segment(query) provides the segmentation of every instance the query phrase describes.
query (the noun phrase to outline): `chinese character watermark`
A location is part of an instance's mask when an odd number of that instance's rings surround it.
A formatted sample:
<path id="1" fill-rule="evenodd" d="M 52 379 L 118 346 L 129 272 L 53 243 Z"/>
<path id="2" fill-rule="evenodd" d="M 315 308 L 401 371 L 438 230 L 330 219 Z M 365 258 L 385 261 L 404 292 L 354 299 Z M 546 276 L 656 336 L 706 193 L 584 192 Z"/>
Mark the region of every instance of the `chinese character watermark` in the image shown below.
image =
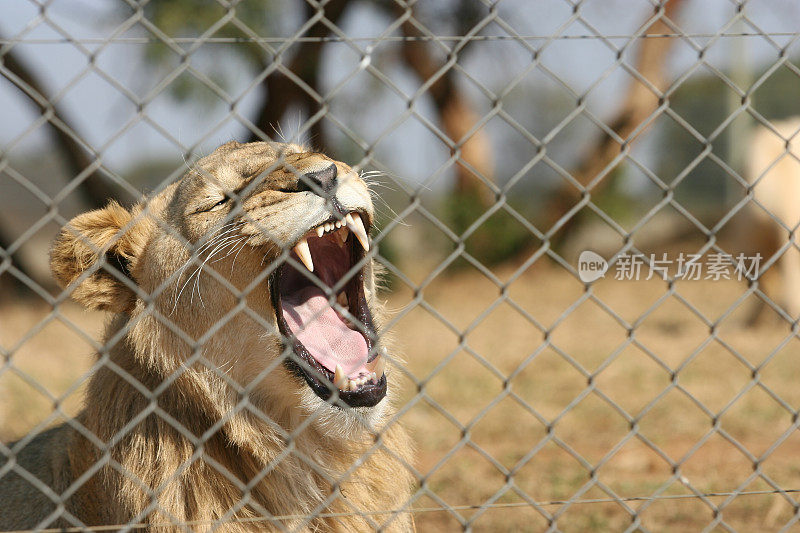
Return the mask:
<path id="1" fill-rule="evenodd" d="M 759 252 L 750 256 L 740 253 L 736 255 L 720 252 L 708 254 L 705 258 L 700 254 L 686 254 L 682 252 L 672 260 L 666 253 L 658 254 L 620 254 L 613 263 L 614 279 L 631 281 L 648 280 L 655 278 L 681 280 L 754 280 L 758 278 L 762 256 Z M 605 276 L 610 267 L 608 261 L 595 252 L 587 250 L 580 254 L 578 262 L 578 273 L 581 280 L 587 284 Z"/>

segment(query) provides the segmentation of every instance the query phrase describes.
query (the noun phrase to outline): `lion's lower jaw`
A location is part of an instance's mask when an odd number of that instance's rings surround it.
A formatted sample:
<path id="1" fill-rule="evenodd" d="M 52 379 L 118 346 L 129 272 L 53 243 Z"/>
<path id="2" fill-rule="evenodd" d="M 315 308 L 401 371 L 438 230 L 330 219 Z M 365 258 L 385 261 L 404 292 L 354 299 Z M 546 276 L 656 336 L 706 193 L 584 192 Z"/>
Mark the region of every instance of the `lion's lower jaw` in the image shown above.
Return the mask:
<path id="1" fill-rule="evenodd" d="M 336 407 L 318 397 L 309 387 L 304 386 L 299 395 L 300 397 L 299 407 L 304 416 L 313 418 L 312 425 L 324 436 L 339 440 L 361 440 L 367 434 L 373 434 L 379 432 L 384 425 L 389 405 L 389 399 L 385 398 L 374 407 L 364 408 L 344 408 Z"/>
<path id="2" fill-rule="evenodd" d="M 251 399 L 255 407 L 289 433 L 298 429 L 301 425 L 313 427 L 322 437 L 340 440 L 362 440 L 366 434 L 374 434 L 382 428 L 390 411 L 391 398 L 387 396 L 373 407 L 342 407 L 332 404 L 334 400 L 323 400 L 308 386 L 306 382 L 295 375 L 284 364 L 274 365 L 274 361 L 269 362 L 267 368 L 261 365 L 270 359 L 260 355 L 259 362 L 247 365 L 247 370 L 251 375 L 262 376 L 256 386 L 252 388 Z M 238 393 L 232 388 L 229 392 L 228 405 L 236 406 Z M 247 383 L 246 378 L 240 377 L 242 382 Z"/>

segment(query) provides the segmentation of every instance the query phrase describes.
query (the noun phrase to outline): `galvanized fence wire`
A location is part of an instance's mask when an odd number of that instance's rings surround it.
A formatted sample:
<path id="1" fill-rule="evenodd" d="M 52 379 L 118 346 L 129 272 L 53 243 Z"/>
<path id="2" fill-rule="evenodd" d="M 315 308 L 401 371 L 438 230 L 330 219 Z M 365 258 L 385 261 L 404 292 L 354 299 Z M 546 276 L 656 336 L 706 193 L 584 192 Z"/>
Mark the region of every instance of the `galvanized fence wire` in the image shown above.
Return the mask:
<path id="1" fill-rule="evenodd" d="M 0 74 L 39 106 L 43 113 L 5 146 L 0 155 L 0 170 L 47 206 L 48 213 L 0 251 L 0 272 L 18 279 L 53 309 L 11 346 L 0 346 L 0 374 L 12 373 L 53 403 L 53 412 L 11 447 L 0 443 L 0 453 L 10 459 L 0 468 L 0 477 L 14 471 L 60 506 L 39 528 L 46 529 L 59 517 L 79 529 L 86 527 L 60 505 L 104 466 L 128 474 L 109 456 L 78 478 L 63 495 L 56 493 L 16 463 L 13 457 L 40 432 L 61 418 L 101 450 L 109 448 L 146 417 L 155 414 L 168 422 L 197 447 L 192 462 L 203 454 L 203 443 L 240 410 L 259 416 L 289 443 L 316 420 L 313 415 L 292 433 L 273 422 L 247 400 L 251 390 L 218 371 L 242 401 L 199 438 L 158 405 L 158 396 L 180 376 L 180 371 L 151 392 L 110 358 L 109 347 L 121 341 L 127 329 L 101 344 L 60 310 L 70 291 L 52 295 L 17 267 L 11 257 L 47 223 L 68 224 L 58 205 L 97 170 L 128 193 L 140 193 L 105 163 L 103 152 L 138 124 L 146 124 L 171 142 L 179 152 L 191 157 L 232 118 L 254 134 L 270 137 L 239 111 L 244 98 L 273 73 L 285 75 L 319 105 L 320 111 L 303 122 L 295 134 L 302 138 L 318 121 L 325 119 L 367 154 L 353 167 L 392 170 L 377 157 L 374 149 L 410 119 L 422 124 L 453 153 L 417 185 L 398 180 L 393 184 L 410 198 L 374 239 L 378 243 L 411 214 L 419 216 L 453 242 L 454 250 L 420 282 L 414 282 L 398 267 L 372 249 L 366 260 L 373 258 L 415 293 L 413 299 L 384 326 L 390 330 L 415 309 L 423 309 L 458 337 L 458 345 L 425 376 L 417 376 L 398 360 L 394 366 L 416 387 L 416 395 L 398 407 L 390 425 L 422 403 L 435 410 L 461 432 L 461 439 L 425 473 L 405 463 L 420 483 L 412 498 L 400 509 L 351 509 L 378 530 L 403 513 L 447 512 L 467 531 L 487 510 L 532 507 L 548 522 L 548 531 L 558 531 L 558 520 L 573 506 L 614 502 L 631 515 L 627 532 L 647 529 L 640 516 L 653 502 L 685 498 L 700 500 L 714 515 L 704 530 L 735 530 L 725 519 L 725 510 L 738 496 L 780 494 L 794 511 L 781 530 L 791 529 L 800 519 L 800 507 L 792 496 L 798 488 L 782 486 L 761 467 L 771 454 L 799 428 L 796 410 L 760 379 L 759 372 L 793 339 L 799 337 L 796 320 L 784 339 L 756 366 L 718 335 L 718 324 L 754 295 L 790 323 L 794 320 L 754 281 L 720 318 L 709 318 L 677 289 L 675 276 L 667 276 L 664 293 L 632 322 L 620 315 L 586 283 L 584 292 L 549 325 L 544 324 L 510 296 L 508 288 L 538 261 L 549 259 L 579 279 L 575 266 L 550 247 L 551 239 L 582 210 L 589 210 L 622 238 L 625 243 L 609 261 L 613 267 L 622 255 L 643 253 L 635 246 L 633 236 L 666 208 L 672 208 L 707 239 L 697 254 L 725 253 L 716 236 L 738 212 L 755 203 L 787 231 L 788 238 L 762 268 L 771 268 L 786 251 L 797 247 L 795 232 L 753 196 L 754 185 L 712 151 L 712 145 L 741 114 L 774 131 L 772 124 L 751 105 L 751 95 L 781 66 L 800 76 L 786 53 L 800 33 L 768 33 L 746 15 L 745 2 L 730 2 L 738 11 L 715 33 L 689 34 L 665 16 L 665 6 L 652 0 L 652 17 L 630 35 L 606 35 L 582 15 L 583 1 L 564 0 L 573 13 L 549 35 L 520 35 L 500 14 L 497 3 L 481 0 L 488 14 L 464 35 L 438 35 L 415 16 L 413 2 L 396 1 L 403 13 L 374 38 L 352 38 L 326 17 L 325 1 L 306 0 L 315 13 L 287 38 L 261 36 L 237 16 L 238 1 L 217 1 L 227 12 L 197 38 L 170 37 L 145 17 L 144 3 L 124 0 L 134 13 L 102 38 L 76 38 L 47 14 L 53 0 L 34 3 L 40 11 L 18 34 L 0 40 L 0 59 L 21 44 L 68 43 L 85 56 L 88 64 L 56 93 L 44 96 L 0 61 Z M 62 410 L 62 403 L 103 366 L 111 369 L 151 400 L 149 408 L 135 417 L 111 442 L 103 442 Z M 67 391 L 57 396 L 14 364 L 14 353 L 55 320 L 63 324 L 96 350 L 100 358 Z M 89 74 L 98 76 L 138 107 L 138 112 L 103 143 L 93 147 L 58 117 L 64 96 Z M 10 164 L 9 156 L 47 123 L 90 153 L 92 162 L 56 195 L 50 196 Z M 148 105 L 182 74 L 189 74 L 231 110 L 222 122 L 210 126 L 194 144 L 187 146 L 148 115 Z M 204 271 L 238 298 L 239 305 L 202 338 L 195 341 L 151 304 L 156 295 L 173 287 L 184 271 L 177 272 L 149 295 L 103 258 L 73 283 L 73 287 L 102 268 L 150 304 L 146 310 L 193 348 L 183 370 L 197 363 L 213 369 L 215 365 L 203 355 L 203 345 L 236 313 L 242 312 L 271 332 L 275 327 L 246 306 L 244 297 L 286 261 L 304 271 L 286 248 L 275 263 L 269 265 L 242 291 L 208 264 Z M 425 390 L 427 383 L 463 351 L 503 383 L 503 389 L 465 425 Z M 409 105 L 369 143 L 340 118 L 328 112 L 330 102 L 360 72 L 365 72 Z M 424 290 L 457 260 L 465 260 L 495 285 L 499 296 L 465 328 L 455 324 L 424 298 Z M 512 387 L 512 381 L 546 350 L 555 351 L 585 379 L 586 387 L 554 419 L 544 416 Z M 508 374 L 469 344 L 467 337 L 500 305 L 509 305 L 543 336 L 543 342 Z M 589 370 L 550 336 L 584 302 L 594 303 L 627 332 L 627 337 L 597 369 Z M 469 437 L 475 426 L 505 399 L 512 400 L 548 430 L 511 469 Z M 458 164 L 468 167 L 497 200 L 462 233 L 457 233 L 421 202 L 424 192 Z M 670 375 L 670 383 L 637 413 L 631 414 L 598 386 L 595 379 L 629 347 L 637 348 Z M 496 117 L 535 148 L 531 161 L 500 185 L 462 159 L 462 147 L 475 133 Z M 465 242 L 498 211 L 509 215 L 542 244 L 504 281 L 466 249 Z M 637 338 L 637 329 L 668 298 L 681 302 L 709 331 L 708 336 L 678 367 L 669 366 L 652 347 Z M 639 422 L 665 397 L 674 392 L 682 394 L 707 416 L 711 424 L 706 433 L 677 461 L 639 430 Z M 148 44 L 162 44 L 180 58 L 180 64 L 141 98 L 98 65 L 96 56 L 113 43 Z M 589 395 L 600 399 L 628 424 L 629 432 L 598 461 L 590 461 L 555 432 L 555 426 Z M 452 139 L 416 106 L 433 85 L 452 70 L 493 105 L 461 139 Z M 604 170 L 584 185 L 547 153 L 547 145 L 579 116 L 588 120 L 622 148 Z M 764 452 L 756 455 L 720 425 L 720 418 L 752 389 L 760 389 L 794 417 L 792 425 Z M 668 117 L 705 148 L 673 181 L 666 183 L 632 152 L 629 141 L 661 117 Z M 705 348 L 718 343 L 752 375 L 719 412 L 708 408 L 677 377 Z M 624 139 L 587 105 L 587 96 L 620 69 L 649 89 L 660 104 Z M 431 488 L 427 481 L 462 449 L 474 450 L 506 477 L 506 483 L 486 501 L 452 505 Z M 502 107 L 504 99 L 533 71 L 543 75 L 576 102 L 573 110 L 541 138 L 534 135 Z M 506 201 L 530 169 L 541 162 L 572 186 L 581 198 L 549 228 L 539 228 Z M 675 189 L 704 161 L 713 161 L 749 193 L 711 227 L 703 223 L 675 198 Z M 715 130 L 703 135 L 671 108 L 670 97 L 701 68 L 711 72 L 742 101 Z M 250 43 L 276 59 L 237 96 L 233 95 L 192 64 L 191 57 L 203 44 Z M 593 201 L 593 190 L 621 163 L 637 168 L 663 195 L 631 229 L 626 229 Z M 357 67 L 323 95 L 311 88 L 282 62 L 282 54 L 299 42 L 336 42 L 347 46 L 362 59 Z M 544 447 L 553 443 L 586 469 L 588 480 L 567 499 L 534 499 L 515 482 L 515 477 Z M 731 490 L 710 493 L 694 486 L 682 473 L 682 466 L 712 437 L 723 437 L 753 464 L 753 473 Z M 596 473 L 631 441 L 638 441 L 669 465 L 673 475 L 651 493 L 633 497 L 620 495 Z M 411 93 L 403 89 L 370 60 L 375 44 L 410 41 L 428 42 L 446 57 L 438 71 Z M 555 41 L 588 38 L 609 49 L 617 59 L 582 92 L 577 92 L 542 61 L 542 53 Z M 486 86 L 458 62 L 460 52 L 471 43 L 495 40 L 516 41 L 530 56 L 530 62 L 499 91 Z M 722 38 L 763 38 L 774 47 L 780 58 L 747 88 L 741 88 L 707 58 L 705 52 Z M 645 39 L 676 38 L 695 51 L 698 60 L 661 91 L 631 65 L 627 51 Z M 322 515 L 337 492 L 306 517 L 273 516 L 250 496 L 252 484 L 246 485 L 217 462 L 213 466 L 244 493 L 245 498 L 214 524 L 186 524 L 173 517 L 170 525 L 188 530 L 197 525 L 225 526 L 244 505 L 257 507 L 262 520 L 280 529 L 287 518 L 302 519 L 301 526 Z M 213 239 L 191 244 L 167 224 L 150 217 L 193 251 L 189 269 L 201 269 Z M 136 530 L 149 512 L 157 509 L 160 490 L 135 481 L 153 498 L 153 505 L 122 528 Z M 299 450 L 287 448 L 286 454 L 292 454 L 336 487 L 352 472 L 334 480 Z M 290 357 L 312 374 L 315 370 L 287 350 L 263 372 L 264 376 Z M 224 25 L 231 25 L 246 36 L 239 39 L 214 36 Z M 27 36 L 44 25 L 61 35 L 50 40 Z M 308 37 L 307 30 L 320 22 L 330 30 L 328 37 Z M 405 23 L 411 23 L 420 35 L 397 37 L 396 32 Z M 154 190 L 160 192 L 186 171 L 180 167 Z M 647 33 L 656 21 L 668 25 L 667 33 Z M 321 287 L 338 311 L 335 288 Z M 688 489 L 689 495 L 667 494 L 676 483 Z M 146 209 L 116 235 L 151 214 Z M 772 490 L 747 490 L 756 479 Z M 136 26 L 146 32 L 146 37 L 125 36 Z M 581 35 L 566 32 L 577 22 L 586 31 Z M 284 454 L 262 472 L 260 480 L 285 458 Z M 607 499 L 587 496 L 594 488 L 604 492 Z M 368 454 L 384 448 L 379 437 Z M 490 27 L 503 33 L 496 35 L 481 34 Z M 500 500 L 511 495 L 523 501 L 513 503 Z M 788 43 L 778 44 L 778 37 L 790 37 Z M 170 479 L 180 477 L 189 462 Z M 439 506 L 421 505 L 424 498 Z M 232 243 L 223 250 L 237 253 Z M 338 402 L 337 389 L 329 401 Z"/>

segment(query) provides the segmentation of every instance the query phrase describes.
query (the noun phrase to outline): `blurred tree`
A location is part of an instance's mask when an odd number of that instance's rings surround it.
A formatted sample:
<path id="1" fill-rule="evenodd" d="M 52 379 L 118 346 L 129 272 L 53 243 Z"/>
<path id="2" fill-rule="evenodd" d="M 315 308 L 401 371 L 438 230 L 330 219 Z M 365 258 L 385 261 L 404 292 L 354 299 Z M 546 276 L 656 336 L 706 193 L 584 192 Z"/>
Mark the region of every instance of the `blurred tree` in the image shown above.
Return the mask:
<path id="1" fill-rule="evenodd" d="M 320 93 L 321 60 L 326 38 L 332 34 L 331 24 L 336 25 L 348 9 L 359 4 L 371 3 L 354 0 L 331 0 L 317 8 L 306 2 L 301 2 L 303 21 L 310 25 L 295 42 L 278 53 L 249 39 L 253 35 L 286 35 L 286 30 L 280 27 L 279 21 L 288 17 L 281 13 L 281 6 L 270 0 L 237 4 L 234 9 L 210 5 L 202 0 L 152 0 L 143 8 L 147 17 L 168 36 L 201 35 L 227 16 L 234 16 L 214 32 L 215 37 L 242 38 L 241 45 L 216 49 L 216 53 L 237 55 L 253 68 L 255 76 L 268 71 L 260 85 L 262 100 L 258 111 L 254 114 L 252 140 L 269 137 L 284 115 L 294 106 L 299 106 L 307 120 L 311 120 L 310 133 L 313 144 L 323 150 L 331 148 L 323 127 L 323 113 L 327 106 Z M 400 54 L 408 68 L 424 83 L 431 83 L 428 92 L 436 108 L 443 131 L 458 147 L 460 158 L 456 166 L 455 192 L 479 196 L 483 205 L 491 205 L 493 196 L 477 175 L 489 181 L 494 177 L 490 141 L 482 129 L 469 134 L 481 118 L 456 81 L 452 67 L 440 72 L 448 60 L 438 61 L 436 52 L 423 40 L 426 36 L 415 16 L 427 21 L 431 17 L 455 23 L 456 34 L 462 35 L 471 29 L 481 18 L 474 2 L 463 0 L 444 2 L 436 5 L 436 11 L 422 15 L 393 1 L 381 0 L 374 3 L 393 19 L 405 17 L 400 29 L 408 40 L 403 41 Z M 166 44 L 156 44 L 151 48 L 149 57 L 157 63 L 164 63 L 171 68 L 170 60 L 178 59 Z M 175 83 L 172 91 L 179 96 L 188 94 L 190 89 L 183 83 Z"/>
<path id="2" fill-rule="evenodd" d="M 252 37 L 287 35 L 280 22 L 285 18 L 280 11 L 283 6 L 271 0 L 243 2 L 229 8 L 199 0 L 153 0 L 144 6 L 145 16 L 169 37 L 202 35 L 230 16 L 230 20 L 212 32 L 214 37 L 240 38 L 242 43 L 209 50 L 211 54 L 224 55 L 234 54 L 253 70 L 254 79 L 266 74 L 260 83 L 261 103 L 253 118 L 250 140 L 267 140 L 286 112 L 297 106 L 310 123 L 309 132 L 314 145 L 322 150 L 331 149 L 323 127 L 321 112 L 327 107 L 320 93 L 321 58 L 326 37 L 332 33 L 331 25 L 337 24 L 352 0 L 331 0 L 317 8 L 302 1 L 303 22 L 309 25 L 300 39 L 284 49 L 256 41 Z M 152 62 L 173 68 L 180 59 L 170 47 L 161 42 L 150 46 L 148 57 Z M 184 78 L 171 86 L 174 95 L 187 98 L 201 84 L 198 80 Z M 224 72 L 214 70 L 213 63 L 210 78 L 224 80 Z M 214 63 L 218 65 L 230 64 L 223 60 Z"/>
<path id="3" fill-rule="evenodd" d="M 14 240 L 1 225 L 0 228 L 0 291 L 5 291 L 7 288 L 21 291 L 25 286 L 17 277 L 10 274 L 9 267 L 13 266 L 22 271 L 26 276 L 30 277 L 29 273 L 32 271 L 31 267 L 20 258 L 19 254 L 15 253 L 8 254 L 8 252 Z"/>
<path id="4" fill-rule="evenodd" d="M 13 47 L 9 47 L 0 56 L 0 74 L 22 93 L 37 109 L 43 118 L 57 151 L 61 154 L 69 176 L 77 177 L 83 173 L 87 174 L 75 190 L 87 208 L 97 208 L 106 204 L 110 198 L 114 198 L 124 203 L 134 199 L 123 188 L 116 185 L 98 164 L 94 154 L 90 153 L 89 143 L 85 142 L 72 126 L 59 105 L 53 104 L 44 84 L 35 73 L 32 67 L 17 54 Z M 15 277 L 7 273 L 8 267 L 12 265 L 25 275 L 41 285 L 47 285 L 49 281 L 38 278 L 31 267 L 18 253 L 8 253 L 15 240 L 14 236 L 4 227 L 0 227 L 0 284 L 9 285 L 15 289 L 23 289 L 23 284 Z"/>
<path id="5" fill-rule="evenodd" d="M 448 0 L 418 8 L 400 4 L 392 0 L 331 0 L 317 8 L 306 2 L 302 3 L 302 21 L 309 25 L 300 38 L 278 53 L 249 39 L 253 35 L 287 35 L 279 21 L 288 18 L 279 4 L 269 1 L 243 3 L 229 9 L 209 5 L 201 0 L 152 0 L 143 8 L 147 17 L 168 36 L 202 35 L 211 28 L 214 37 L 229 37 L 242 39 L 241 45 L 208 50 L 223 55 L 235 54 L 252 68 L 255 77 L 267 73 L 260 85 L 261 104 L 254 116 L 251 140 L 268 138 L 288 110 L 299 108 L 310 124 L 310 137 L 315 147 L 324 150 L 333 148 L 322 124 L 327 106 L 321 94 L 321 62 L 326 38 L 332 34 L 331 24 L 336 25 L 347 11 L 355 6 L 371 4 L 379 8 L 393 20 L 401 20 L 400 29 L 404 37 L 399 50 L 403 63 L 422 85 L 429 85 L 425 93 L 432 101 L 445 141 L 458 156 L 454 169 L 453 196 L 446 207 L 447 215 L 457 232 L 463 232 L 492 205 L 495 199 L 490 185 L 494 180 L 494 165 L 491 143 L 485 130 L 480 125 L 481 115 L 460 84 L 450 60 L 441 48 L 427 42 L 434 32 L 446 30 L 455 35 L 467 35 L 489 11 L 472 0 Z M 172 69 L 179 57 L 164 44 L 156 44 L 151 49 L 149 58 Z M 190 94 L 191 88 L 182 83 L 173 83 L 173 93 L 180 97 Z M 498 245 L 496 238 L 477 238 L 475 242 L 481 242 L 490 247 Z M 496 251 L 471 250 L 476 254 L 503 257 Z M 478 231 L 496 233 L 498 228 L 485 225 Z M 218 29 L 214 26 L 226 17 L 232 17 Z M 200 87 L 198 80 L 187 79 L 187 83 Z M 457 51 L 459 59 L 464 55 L 466 45 Z M 218 72 L 215 78 L 224 79 L 223 72 Z M 226 61 L 213 62 L 223 66 Z"/>
<path id="6" fill-rule="evenodd" d="M 186 63 L 189 57 L 214 58 L 202 70 L 204 75 L 223 86 L 232 65 L 243 64 L 252 69 L 252 79 L 257 80 L 261 101 L 249 125 L 251 140 L 266 139 L 288 111 L 299 109 L 309 123 L 311 142 L 322 151 L 331 149 L 323 124 L 328 105 L 321 93 L 322 57 L 326 41 L 347 10 L 356 4 L 376 6 L 393 19 L 402 17 L 401 30 L 406 39 L 398 48 L 404 64 L 427 88 L 447 143 L 460 155 L 455 165 L 454 200 L 461 205 L 452 214 L 456 230 L 463 231 L 494 202 L 489 184 L 494 180 L 494 166 L 489 138 L 479 124 L 481 116 L 457 79 L 449 57 L 426 41 L 430 34 L 420 19 L 435 30 L 446 24 L 457 35 L 465 35 L 476 26 L 487 9 L 467 0 L 448 0 L 420 9 L 401 6 L 389 0 L 331 0 L 316 7 L 307 2 L 289 4 L 268 0 L 235 3 L 229 7 L 200 0 L 152 0 L 140 7 L 146 19 L 158 29 L 148 31 L 157 36 L 180 37 L 227 37 L 240 41 L 231 47 L 200 43 L 187 45 L 182 51 L 168 39 L 158 39 L 145 50 L 149 62 L 170 72 Z M 62 109 L 52 104 L 42 83 L 28 66 L 10 49 L 3 54 L 1 71 L 46 117 L 55 140 L 74 175 L 90 170 L 78 190 L 90 207 L 100 206 L 109 196 L 128 201 L 127 193 L 113 184 L 98 166 L 96 156 L 70 125 Z M 195 97 L 204 83 L 185 71 L 169 83 L 172 94 L 178 98 Z M 258 38 L 265 36 L 287 37 L 286 43 L 268 43 Z M 299 27 L 299 38 L 292 40 L 292 30 Z M 466 48 L 457 50 L 460 58 Z"/>
<path id="7" fill-rule="evenodd" d="M 456 175 L 454 187 L 456 196 L 474 198 L 484 211 L 494 202 L 494 195 L 484 181 L 494 182 L 494 165 L 490 140 L 485 130 L 478 126 L 481 116 L 458 83 L 455 70 L 452 66 L 445 68 L 451 58 L 447 57 L 437 60 L 437 55 L 425 39 L 428 35 L 421 27 L 421 22 L 417 19 L 427 20 L 409 6 L 404 7 L 393 1 L 381 4 L 396 18 L 404 18 L 400 28 L 406 39 L 402 43 L 401 55 L 406 65 L 418 78 L 422 84 L 431 84 L 427 91 L 433 102 L 443 131 L 456 147 L 452 152 L 460 152 L 455 168 Z M 482 13 L 476 9 L 474 2 L 460 0 L 449 4 L 447 13 L 438 15 L 454 24 L 455 35 L 466 35 L 482 20 Z M 465 46 L 457 52 L 463 56 Z"/>
<path id="8" fill-rule="evenodd" d="M 446 138 L 442 141 L 452 146 L 451 153 L 459 155 L 453 168 L 455 175 L 452 194 L 445 198 L 444 215 L 457 234 L 462 235 L 495 204 L 496 198 L 492 190 L 495 180 L 495 166 L 491 140 L 481 121 L 483 117 L 476 105 L 468 96 L 458 78 L 455 63 L 464 59 L 471 41 L 455 47 L 445 55 L 439 43 L 434 45 L 429 42 L 434 34 L 466 36 L 477 32 L 489 11 L 478 3 L 468 0 L 452 0 L 431 4 L 411 4 L 403 6 L 392 0 L 379 3 L 392 17 L 402 21 L 400 28 L 405 38 L 402 42 L 400 53 L 402 60 L 423 86 L 428 85 L 427 92 L 431 99 L 442 131 Z M 469 234 L 465 244 L 465 251 L 484 264 L 495 264 L 509 258 L 521 250 L 531 236 L 505 211 L 500 209 Z"/>
<path id="9" fill-rule="evenodd" d="M 615 159 L 649 127 L 649 122 L 660 103 L 660 96 L 667 87 L 666 66 L 669 55 L 677 38 L 658 36 L 673 33 L 671 22 L 676 16 L 686 0 L 662 0 L 655 8 L 655 16 L 641 38 L 637 57 L 632 67 L 638 75 L 633 76 L 622 105 L 608 125 L 612 133 L 603 133 L 579 161 L 572 173 L 575 179 L 584 187 L 591 185 L 590 194 L 597 195 L 619 175 L 616 171 L 624 158 L 615 163 Z M 546 229 L 551 228 L 579 202 L 580 194 L 572 183 L 565 181 L 553 197 L 546 218 Z M 573 232 L 582 219 L 574 214 L 564 222 L 554 239 L 556 245 L 563 243 Z"/>
<path id="10" fill-rule="evenodd" d="M 21 59 L 13 48 L 8 48 L 0 57 L 0 74 L 14 86 L 34 105 L 45 119 L 56 148 L 62 155 L 68 168 L 69 174 L 76 177 L 88 170 L 88 174 L 77 188 L 78 193 L 89 208 L 101 207 L 112 197 L 124 203 L 133 199 L 125 190 L 113 183 L 108 175 L 97 163 L 95 154 L 90 153 L 90 144 L 85 142 L 71 125 L 64 112 L 58 104 L 53 104 L 44 84 L 35 73 L 31 66 Z"/>

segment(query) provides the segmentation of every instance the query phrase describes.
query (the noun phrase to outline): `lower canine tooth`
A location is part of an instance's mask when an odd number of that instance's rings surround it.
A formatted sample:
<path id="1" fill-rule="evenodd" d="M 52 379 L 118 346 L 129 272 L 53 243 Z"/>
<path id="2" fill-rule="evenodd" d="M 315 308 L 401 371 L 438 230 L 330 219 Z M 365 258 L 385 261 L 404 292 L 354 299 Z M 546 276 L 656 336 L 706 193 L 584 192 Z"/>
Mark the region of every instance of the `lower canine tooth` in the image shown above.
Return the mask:
<path id="1" fill-rule="evenodd" d="M 385 359 L 380 352 L 373 360 L 369 362 L 365 365 L 368 372 L 373 372 L 378 379 L 382 376 L 384 372 L 386 367 L 386 363 Z M 382 348 L 381 352 L 385 352 Z"/>
<path id="2" fill-rule="evenodd" d="M 339 390 L 346 391 L 348 384 L 348 380 L 342 369 L 340 365 L 336 365 L 334 375 L 334 379 L 333 383 Z"/>
<path id="3" fill-rule="evenodd" d="M 372 371 L 378 379 L 384 374 L 386 366 L 386 362 L 384 357 L 379 354 L 375 359 L 366 365 L 368 370 Z"/>
<path id="4" fill-rule="evenodd" d="M 309 271 L 313 272 L 314 269 L 313 262 L 308 243 L 306 238 L 303 238 L 295 245 L 294 250 L 297 255 Z"/>

